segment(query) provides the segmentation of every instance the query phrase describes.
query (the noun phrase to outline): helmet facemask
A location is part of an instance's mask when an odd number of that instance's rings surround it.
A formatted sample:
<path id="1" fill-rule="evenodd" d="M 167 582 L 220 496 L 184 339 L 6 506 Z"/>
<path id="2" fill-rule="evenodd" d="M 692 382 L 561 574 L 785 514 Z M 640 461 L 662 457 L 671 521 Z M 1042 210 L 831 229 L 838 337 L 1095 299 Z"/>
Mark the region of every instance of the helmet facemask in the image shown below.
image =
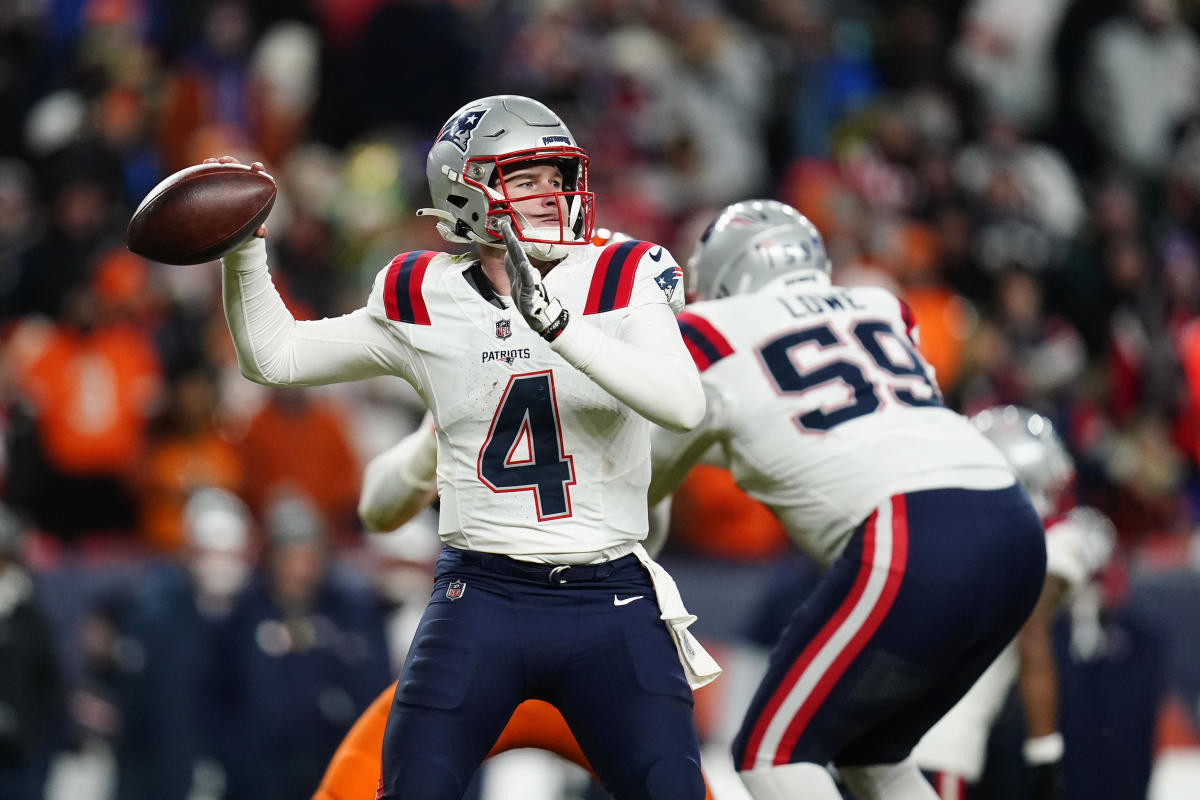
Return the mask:
<path id="1" fill-rule="evenodd" d="M 576 145 L 568 129 L 552 111 L 533 99 L 510 95 L 488 97 L 465 105 L 446 123 L 430 151 L 426 171 L 435 208 L 416 212 L 438 217 L 438 231 L 447 241 L 482 244 L 499 248 L 504 246 L 497 221 L 506 216 L 531 257 L 548 261 L 565 257 L 568 246 L 589 242 L 593 232 L 594 198 L 588 187 L 586 153 Z M 516 197 L 511 181 L 503 177 L 530 163 L 551 162 L 562 172 L 562 185 L 554 192 Z M 553 225 L 547 219 L 529 220 L 519 212 L 525 202 L 552 197 L 558 210 Z"/>
<path id="2" fill-rule="evenodd" d="M 555 260 L 566 255 L 565 247 L 590 241 L 593 233 L 594 196 L 587 188 L 587 155 L 577 148 L 555 148 L 556 154 L 548 156 L 545 150 L 523 151 L 499 157 L 481 157 L 468 160 L 467 175 L 481 172 L 491 177 L 486 189 L 482 183 L 477 185 L 487 198 L 487 229 L 492 239 L 484 243 L 499 247 L 505 246 L 497 224 L 500 217 L 507 217 L 527 253 L 532 257 L 544 260 Z M 515 196 L 505 175 L 511 175 L 524 168 L 547 164 L 554 166 L 562 175 L 562 188 L 554 191 Z M 551 199 L 557 212 L 557 220 L 549 225 L 545 219 L 538 224 L 526 218 L 516 205 Z"/>

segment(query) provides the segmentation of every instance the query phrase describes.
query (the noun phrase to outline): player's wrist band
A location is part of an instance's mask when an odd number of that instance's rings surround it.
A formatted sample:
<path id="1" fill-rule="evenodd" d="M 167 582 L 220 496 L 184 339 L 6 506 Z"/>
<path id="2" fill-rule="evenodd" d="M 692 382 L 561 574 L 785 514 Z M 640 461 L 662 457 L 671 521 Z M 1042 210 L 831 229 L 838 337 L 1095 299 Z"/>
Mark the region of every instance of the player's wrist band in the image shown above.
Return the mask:
<path id="1" fill-rule="evenodd" d="M 559 316 L 548 326 L 539 334 L 547 341 L 552 343 L 562 332 L 565 328 L 569 319 L 569 312 L 564 308 Z"/>
<path id="2" fill-rule="evenodd" d="M 1064 749 L 1063 737 L 1059 731 L 1042 736 L 1028 739 L 1024 742 L 1023 749 L 1024 758 L 1028 764 L 1035 765 L 1053 763 L 1062 760 Z"/>

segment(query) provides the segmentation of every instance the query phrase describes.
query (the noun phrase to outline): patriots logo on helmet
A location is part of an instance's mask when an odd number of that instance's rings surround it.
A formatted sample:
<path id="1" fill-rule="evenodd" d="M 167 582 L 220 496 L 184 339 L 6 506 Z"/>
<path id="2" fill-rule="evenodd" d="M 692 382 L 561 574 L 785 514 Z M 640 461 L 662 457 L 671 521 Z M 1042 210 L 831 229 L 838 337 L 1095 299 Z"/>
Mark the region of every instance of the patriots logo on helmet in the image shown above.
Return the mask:
<path id="1" fill-rule="evenodd" d="M 512 333 L 510 320 L 506 319 L 496 321 L 495 326 L 495 334 L 497 339 L 505 340 L 511 337 Z"/>
<path id="2" fill-rule="evenodd" d="M 683 277 L 683 270 L 677 265 L 672 265 L 655 277 L 655 281 L 658 286 L 669 299 L 673 296 L 675 289 Z"/>
<path id="3" fill-rule="evenodd" d="M 481 109 L 467 112 L 456 117 L 446 124 L 438 138 L 438 142 L 445 141 L 453 144 L 465 154 L 469 140 L 488 109 Z"/>

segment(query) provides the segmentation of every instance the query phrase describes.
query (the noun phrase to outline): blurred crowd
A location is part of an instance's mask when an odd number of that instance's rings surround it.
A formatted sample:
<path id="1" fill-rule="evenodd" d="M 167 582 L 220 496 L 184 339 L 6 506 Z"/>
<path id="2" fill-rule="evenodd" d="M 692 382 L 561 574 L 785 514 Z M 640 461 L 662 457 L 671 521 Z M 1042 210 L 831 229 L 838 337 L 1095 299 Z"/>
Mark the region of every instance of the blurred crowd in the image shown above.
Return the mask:
<path id="1" fill-rule="evenodd" d="M 668 246 L 682 264 L 717 209 L 740 198 L 773 197 L 795 205 L 823 231 L 838 282 L 885 284 L 910 304 L 950 405 L 967 414 L 997 403 L 1021 403 L 1053 419 L 1080 466 L 1078 498 L 1110 515 L 1119 530 L 1121 569 L 1107 589 L 1115 602 L 1140 572 L 1200 569 L 1200 4 L 1191 0 L 337 0 L 207 0 L 0 0 L 0 501 L 0 797 L 46 782 L 56 752 L 102 738 L 114 752 L 113 797 L 304 797 L 357 712 L 393 677 L 409 625 L 402 598 L 421 592 L 432 551 L 428 523 L 403 546 L 365 536 L 354 513 L 362 464 L 416 426 L 420 402 L 399 379 L 306 390 L 267 390 L 240 377 L 220 307 L 220 269 L 151 264 L 124 249 L 124 226 L 143 195 L 171 172 L 223 153 L 263 162 L 281 186 L 269 223 L 272 273 L 297 317 L 334 316 L 362 305 L 376 271 L 400 250 L 445 248 L 432 226 L 412 213 L 427 202 L 423 157 L 446 117 L 468 99 L 495 93 L 529 94 L 556 109 L 588 152 L 601 226 Z M 723 530 L 696 490 L 677 502 L 669 553 L 723 562 L 768 563 L 788 547 L 776 527 Z M 128 765 L 167 764 L 162 776 Z M 283 778 L 259 786 L 263 769 Z"/>

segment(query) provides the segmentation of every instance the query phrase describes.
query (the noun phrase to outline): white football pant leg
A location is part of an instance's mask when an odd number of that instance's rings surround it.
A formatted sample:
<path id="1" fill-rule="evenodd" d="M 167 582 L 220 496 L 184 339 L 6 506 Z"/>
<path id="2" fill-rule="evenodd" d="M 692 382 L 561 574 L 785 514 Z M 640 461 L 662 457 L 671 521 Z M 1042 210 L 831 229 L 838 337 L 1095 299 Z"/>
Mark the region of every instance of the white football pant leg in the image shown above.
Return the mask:
<path id="1" fill-rule="evenodd" d="M 923 776 L 913 759 L 910 758 L 895 764 L 882 764 L 859 767 L 840 767 L 839 771 L 843 781 L 857 800 L 938 800 L 937 794 Z"/>
<path id="2" fill-rule="evenodd" d="M 755 800 L 830 800 L 841 800 L 841 796 L 829 771 L 823 766 L 811 763 L 795 763 L 779 766 L 754 768 L 737 773 L 751 796 Z"/>

